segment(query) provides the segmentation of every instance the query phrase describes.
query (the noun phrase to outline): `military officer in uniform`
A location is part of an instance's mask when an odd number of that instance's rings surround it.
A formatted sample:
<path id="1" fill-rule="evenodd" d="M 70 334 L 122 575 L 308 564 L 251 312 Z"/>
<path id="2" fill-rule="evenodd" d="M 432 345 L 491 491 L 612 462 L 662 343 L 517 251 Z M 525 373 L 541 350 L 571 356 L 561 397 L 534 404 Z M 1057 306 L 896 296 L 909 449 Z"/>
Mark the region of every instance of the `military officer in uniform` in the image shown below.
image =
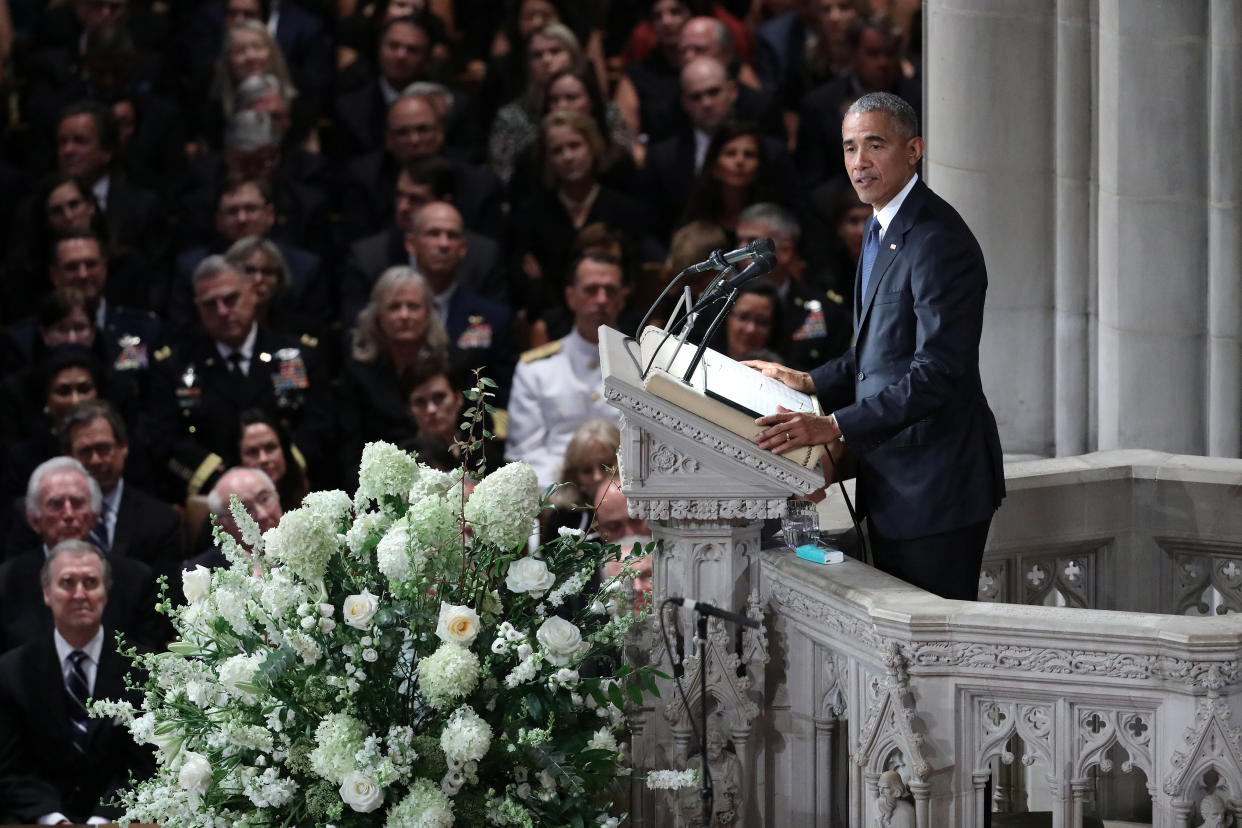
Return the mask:
<path id="1" fill-rule="evenodd" d="M 526 462 L 534 468 L 541 487 L 558 482 L 566 448 L 576 428 L 590 418 L 617 421 L 617 411 L 604 401 L 597 332 L 600 325 L 615 326 L 627 295 L 619 261 L 611 256 L 588 253 L 579 258 L 572 268 L 573 279 L 565 289 L 566 303 L 574 315 L 574 327 L 567 336 L 522 354 L 514 375 L 510 404 L 506 460 Z"/>
<path id="2" fill-rule="evenodd" d="M 843 353 L 850 346 L 852 334 L 852 318 L 842 296 L 834 291 L 825 291 L 806 280 L 795 279 L 793 272 L 797 258 L 796 248 L 801 229 L 787 208 L 771 203 L 758 203 L 743 210 L 738 220 L 738 244 L 747 244 L 758 238 L 769 237 L 774 241 L 776 264 L 766 278 L 776 286 L 781 303 L 783 330 L 778 333 L 778 338 L 790 366 L 802 370 L 809 370 Z"/>
<path id="3" fill-rule="evenodd" d="M 328 387 L 321 376 L 316 350 L 319 342 L 307 335 L 297 338 L 264 328 L 256 322 L 256 295 L 252 276 L 239 272 L 218 254 L 206 257 L 193 273 L 194 299 L 202 325 L 174 345 L 157 351 L 152 387 L 150 432 L 154 457 L 167 458 L 167 471 L 184 486 L 187 496 L 209 491 L 219 475 L 237 462 L 241 411 L 253 408 L 264 409 L 279 418 L 294 439 L 294 452 L 312 473 L 324 474 L 333 421 Z"/>

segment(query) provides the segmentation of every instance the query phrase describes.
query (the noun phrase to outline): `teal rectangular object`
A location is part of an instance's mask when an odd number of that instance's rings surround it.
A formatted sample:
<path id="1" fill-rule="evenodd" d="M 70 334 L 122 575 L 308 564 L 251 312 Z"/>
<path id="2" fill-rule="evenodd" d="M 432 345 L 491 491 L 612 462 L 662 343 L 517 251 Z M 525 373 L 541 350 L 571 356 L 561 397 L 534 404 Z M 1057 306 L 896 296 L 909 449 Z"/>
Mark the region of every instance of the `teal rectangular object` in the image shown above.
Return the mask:
<path id="1" fill-rule="evenodd" d="M 821 564 L 829 564 L 838 563 L 842 561 L 844 557 L 842 551 L 831 549 L 825 549 L 811 544 L 807 544 L 798 547 L 795 551 L 797 556 L 802 559 Z"/>

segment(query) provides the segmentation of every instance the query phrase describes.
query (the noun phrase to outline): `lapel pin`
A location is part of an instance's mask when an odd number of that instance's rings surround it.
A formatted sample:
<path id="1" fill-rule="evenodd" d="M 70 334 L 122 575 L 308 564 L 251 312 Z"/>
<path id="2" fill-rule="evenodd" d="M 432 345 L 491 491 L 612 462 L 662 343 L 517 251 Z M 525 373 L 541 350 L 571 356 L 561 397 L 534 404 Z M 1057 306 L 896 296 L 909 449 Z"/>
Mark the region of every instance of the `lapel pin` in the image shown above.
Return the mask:
<path id="1" fill-rule="evenodd" d="M 896 250 L 897 248 L 897 244 L 895 243 L 891 243 L 890 245 L 890 249 L 892 250 Z"/>

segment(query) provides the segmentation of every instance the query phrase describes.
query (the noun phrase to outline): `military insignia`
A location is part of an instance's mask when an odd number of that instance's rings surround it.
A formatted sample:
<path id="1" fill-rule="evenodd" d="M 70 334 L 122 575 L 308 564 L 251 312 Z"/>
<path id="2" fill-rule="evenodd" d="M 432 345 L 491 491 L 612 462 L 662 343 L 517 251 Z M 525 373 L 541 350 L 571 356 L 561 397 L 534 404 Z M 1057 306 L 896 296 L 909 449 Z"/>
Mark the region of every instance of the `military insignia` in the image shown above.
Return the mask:
<path id="1" fill-rule="evenodd" d="M 556 340 L 522 353 L 520 358 L 525 364 L 543 359 L 559 353 L 562 347 L 562 340 Z"/>
<path id="2" fill-rule="evenodd" d="M 296 348 L 284 348 L 276 352 L 275 356 L 279 363 L 279 371 L 272 375 L 272 381 L 275 392 L 282 398 L 282 405 L 284 405 L 283 396 L 293 391 L 305 389 L 309 387 L 305 364 L 300 355 L 300 350 Z"/>
<path id="3" fill-rule="evenodd" d="M 492 343 L 492 326 L 481 317 L 471 315 L 467 329 L 461 333 L 457 341 L 457 346 L 464 349 L 479 348 L 489 348 Z"/>
<path id="4" fill-rule="evenodd" d="M 259 355 L 259 360 L 264 363 L 269 363 L 273 357 L 269 353 L 265 352 L 261 352 Z"/>
<path id="5" fill-rule="evenodd" d="M 827 293 L 827 298 L 835 304 L 843 304 L 844 300 L 843 296 L 835 291 L 829 290 Z"/>
<path id="6" fill-rule="evenodd" d="M 189 364 L 180 377 L 181 383 L 175 390 L 176 398 L 179 409 L 187 416 L 193 411 L 200 407 L 202 402 L 202 388 L 197 385 L 197 378 L 194 364 Z"/>
<path id="7" fill-rule="evenodd" d="M 142 370 L 148 368 L 149 362 L 147 348 L 138 336 L 131 335 L 124 335 L 117 340 L 121 350 L 114 362 L 114 369 L 119 370 Z"/>
<path id="8" fill-rule="evenodd" d="M 821 303 L 816 300 L 810 300 L 804 306 L 809 311 L 801 325 L 792 335 L 793 340 L 800 341 L 824 338 L 828 333 Z"/>
<path id="9" fill-rule="evenodd" d="M 163 361 L 167 359 L 171 356 L 171 348 L 166 345 L 157 350 L 154 354 L 155 361 Z"/>
<path id="10" fill-rule="evenodd" d="M 308 347 L 314 348 L 318 346 L 319 342 L 318 338 L 308 334 L 302 334 L 300 342 Z"/>

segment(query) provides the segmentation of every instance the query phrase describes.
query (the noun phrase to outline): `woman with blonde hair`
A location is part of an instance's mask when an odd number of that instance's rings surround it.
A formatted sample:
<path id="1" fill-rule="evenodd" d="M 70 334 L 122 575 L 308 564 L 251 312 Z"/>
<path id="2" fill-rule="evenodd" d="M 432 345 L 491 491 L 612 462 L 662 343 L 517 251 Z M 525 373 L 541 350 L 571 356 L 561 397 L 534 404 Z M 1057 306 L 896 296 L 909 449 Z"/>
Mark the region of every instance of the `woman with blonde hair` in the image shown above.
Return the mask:
<path id="1" fill-rule="evenodd" d="M 549 518 L 544 540 L 555 538 L 562 527 L 585 530 L 590 526 L 593 515 L 593 505 L 602 489 L 615 475 L 620 444 L 620 431 L 616 424 L 603 419 L 591 419 L 582 423 L 575 431 L 566 448 L 560 479 L 564 486 L 553 495 L 552 502 L 558 507 Z"/>

